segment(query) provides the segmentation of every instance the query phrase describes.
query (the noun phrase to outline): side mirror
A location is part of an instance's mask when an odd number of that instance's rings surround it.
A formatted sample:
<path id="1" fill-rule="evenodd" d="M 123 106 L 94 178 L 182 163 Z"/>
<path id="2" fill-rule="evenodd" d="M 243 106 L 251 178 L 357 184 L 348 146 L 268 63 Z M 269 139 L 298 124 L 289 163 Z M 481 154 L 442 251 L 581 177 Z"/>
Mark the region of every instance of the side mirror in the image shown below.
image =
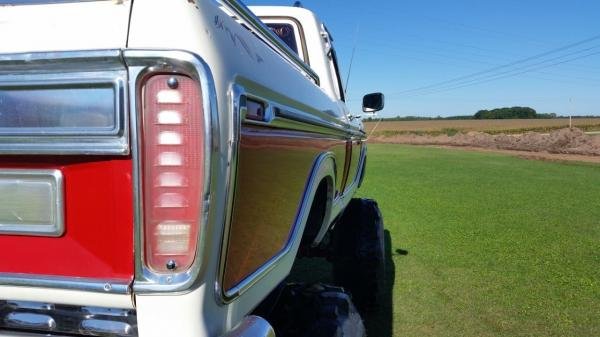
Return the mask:
<path id="1" fill-rule="evenodd" d="M 363 112 L 370 113 L 374 113 L 383 109 L 384 107 L 384 95 L 381 93 L 371 93 L 364 96 L 362 106 Z"/>

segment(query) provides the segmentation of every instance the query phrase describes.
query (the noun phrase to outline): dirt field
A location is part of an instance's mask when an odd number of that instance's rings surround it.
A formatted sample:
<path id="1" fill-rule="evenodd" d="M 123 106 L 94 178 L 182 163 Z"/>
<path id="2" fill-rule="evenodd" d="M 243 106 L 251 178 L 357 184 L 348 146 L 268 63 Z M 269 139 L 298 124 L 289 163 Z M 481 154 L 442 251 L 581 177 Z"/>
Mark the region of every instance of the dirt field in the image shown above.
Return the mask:
<path id="1" fill-rule="evenodd" d="M 448 131 L 458 131 L 463 132 L 476 131 L 498 133 L 498 132 L 513 133 L 523 132 L 528 130 L 541 132 L 550 131 L 561 128 L 568 127 L 569 123 L 568 117 L 558 119 L 519 119 L 497 120 L 440 120 L 418 121 L 382 121 L 377 127 L 374 134 L 386 134 L 416 132 L 435 132 L 448 133 Z M 600 118 L 577 118 L 573 120 L 573 126 L 581 128 L 587 131 L 600 130 Z M 365 122 L 365 127 L 369 134 L 377 122 Z"/>
<path id="2" fill-rule="evenodd" d="M 533 158 L 554 160 L 569 160 L 569 155 L 571 160 L 597 162 L 600 157 L 600 136 L 588 135 L 578 128 L 564 128 L 545 134 L 533 132 L 511 135 L 502 133 L 494 135 L 476 131 L 472 131 L 465 133 L 460 133 L 450 136 L 444 134 L 435 136 L 430 135 L 406 134 L 398 134 L 390 136 L 381 135 L 369 138 L 369 142 L 382 143 L 391 143 L 421 145 L 452 146 L 507 151 L 525 151 L 531 153 L 536 153 L 536 156 L 528 156 Z M 586 157 L 591 158 L 586 161 Z"/>

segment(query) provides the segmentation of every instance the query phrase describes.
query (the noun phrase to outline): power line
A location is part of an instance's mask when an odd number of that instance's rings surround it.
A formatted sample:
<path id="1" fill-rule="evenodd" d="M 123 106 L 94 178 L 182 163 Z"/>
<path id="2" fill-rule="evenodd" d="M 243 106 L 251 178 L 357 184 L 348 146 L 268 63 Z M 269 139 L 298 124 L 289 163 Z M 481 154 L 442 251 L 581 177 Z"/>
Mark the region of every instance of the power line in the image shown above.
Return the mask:
<path id="1" fill-rule="evenodd" d="M 462 88 L 481 84 L 502 79 L 516 76 L 531 72 L 536 70 L 548 68 L 554 66 L 573 61 L 596 55 L 600 54 L 600 51 L 565 60 L 547 65 L 545 65 L 532 69 L 528 69 L 520 72 L 508 74 L 506 75 L 496 76 L 492 78 L 474 80 L 461 84 L 455 84 L 455 86 L 448 87 L 435 89 L 431 91 L 418 93 L 406 97 L 414 97 L 428 95 L 443 92 L 450 91 Z"/>
<path id="2" fill-rule="evenodd" d="M 535 66 L 542 65 L 546 63 L 559 60 L 564 58 L 570 56 L 581 54 L 592 50 L 600 47 L 599 45 L 587 48 L 555 57 L 538 62 L 500 72 L 493 72 L 489 74 L 479 76 L 469 79 L 460 81 L 447 85 L 438 86 L 433 90 L 443 90 L 444 88 L 449 86 L 452 87 L 459 85 L 471 83 L 488 79 L 489 78 L 493 78 L 507 74 L 518 72 L 522 70 L 528 70 L 525 72 L 531 72 L 537 69 L 542 69 L 547 67 L 534 68 Z M 567 62 L 559 62 L 551 64 L 552 66 L 562 64 Z M 593 53 L 588 55 L 591 56 L 597 53 Z"/>
<path id="3" fill-rule="evenodd" d="M 404 34 L 401 36 L 406 36 L 415 37 L 420 39 L 419 43 L 412 41 L 396 41 L 399 43 L 392 43 L 388 40 L 373 39 L 369 39 L 369 45 L 380 49 L 384 48 L 393 52 L 386 52 L 385 55 L 401 55 L 405 59 L 415 59 L 404 56 L 405 53 L 416 53 L 431 56 L 438 56 L 445 59 L 449 58 L 472 63 L 478 63 L 492 65 L 498 64 L 489 60 L 496 59 L 502 62 L 513 60 L 515 56 L 520 57 L 523 55 L 505 50 L 485 48 L 467 44 L 426 37 L 413 34 Z M 592 66 L 579 64 L 566 64 L 565 67 L 575 68 L 588 74 L 592 71 L 600 70 L 600 68 Z M 373 53 L 373 49 L 356 48 L 356 50 Z M 451 50 L 439 48 L 439 43 L 450 46 Z M 350 45 L 342 41 L 338 46 L 345 46 L 350 48 Z M 465 50 L 464 48 L 476 49 L 478 52 Z M 355 51 L 355 44 L 351 46 L 353 54 Z M 430 62 L 443 64 L 435 59 Z M 473 57 L 480 58 L 484 58 L 488 61 L 483 61 L 480 59 L 475 59 Z M 431 60 L 429 59 L 416 59 L 419 61 Z"/>
<path id="4" fill-rule="evenodd" d="M 599 39 L 600 39 L 600 34 L 586 39 L 573 43 L 538 54 L 501 65 L 497 66 L 481 71 L 473 73 L 447 80 L 416 88 L 394 93 L 390 95 L 398 95 L 406 93 L 420 91 L 433 88 L 444 85 L 468 79 L 514 66 L 515 65 L 524 63 L 550 55 L 565 50 Z"/>

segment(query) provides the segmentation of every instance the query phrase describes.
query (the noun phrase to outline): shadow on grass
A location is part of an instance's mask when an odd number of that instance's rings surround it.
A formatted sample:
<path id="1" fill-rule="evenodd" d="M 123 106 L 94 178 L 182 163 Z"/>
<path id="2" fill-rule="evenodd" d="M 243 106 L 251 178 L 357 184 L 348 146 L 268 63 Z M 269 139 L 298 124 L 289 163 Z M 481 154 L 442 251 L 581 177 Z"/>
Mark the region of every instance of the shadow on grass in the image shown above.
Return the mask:
<path id="1" fill-rule="evenodd" d="M 391 237 L 389 231 L 385 229 L 384 233 L 385 255 L 385 277 L 381 284 L 383 285 L 378 302 L 377 308 L 362 314 L 368 337 L 388 337 L 393 336 L 393 289 L 395 281 L 395 266 L 392 257 Z M 289 277 L 292 281 L 311 283 L 320 282 L 333 285 L 332 270 L 331 264 L 324 258 L 301 258 L 296 261 Z M 400 249 L 396 249 L 395 253 L 399 255 L 407 255 L 408 251 Z"/>

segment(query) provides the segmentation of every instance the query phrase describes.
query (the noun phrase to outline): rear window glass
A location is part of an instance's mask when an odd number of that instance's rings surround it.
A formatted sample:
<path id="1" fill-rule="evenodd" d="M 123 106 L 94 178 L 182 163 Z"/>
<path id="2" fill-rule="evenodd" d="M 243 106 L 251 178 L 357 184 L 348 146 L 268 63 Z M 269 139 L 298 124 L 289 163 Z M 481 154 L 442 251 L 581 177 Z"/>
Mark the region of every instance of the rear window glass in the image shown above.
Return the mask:
<path id="1" fill-rule="evenodd" d="M 298 55 L 298 48 L 293 26 L 291 24 L 281 23 L 266 23 L 267 27 L 268 27 L 282 40 Z"/>

